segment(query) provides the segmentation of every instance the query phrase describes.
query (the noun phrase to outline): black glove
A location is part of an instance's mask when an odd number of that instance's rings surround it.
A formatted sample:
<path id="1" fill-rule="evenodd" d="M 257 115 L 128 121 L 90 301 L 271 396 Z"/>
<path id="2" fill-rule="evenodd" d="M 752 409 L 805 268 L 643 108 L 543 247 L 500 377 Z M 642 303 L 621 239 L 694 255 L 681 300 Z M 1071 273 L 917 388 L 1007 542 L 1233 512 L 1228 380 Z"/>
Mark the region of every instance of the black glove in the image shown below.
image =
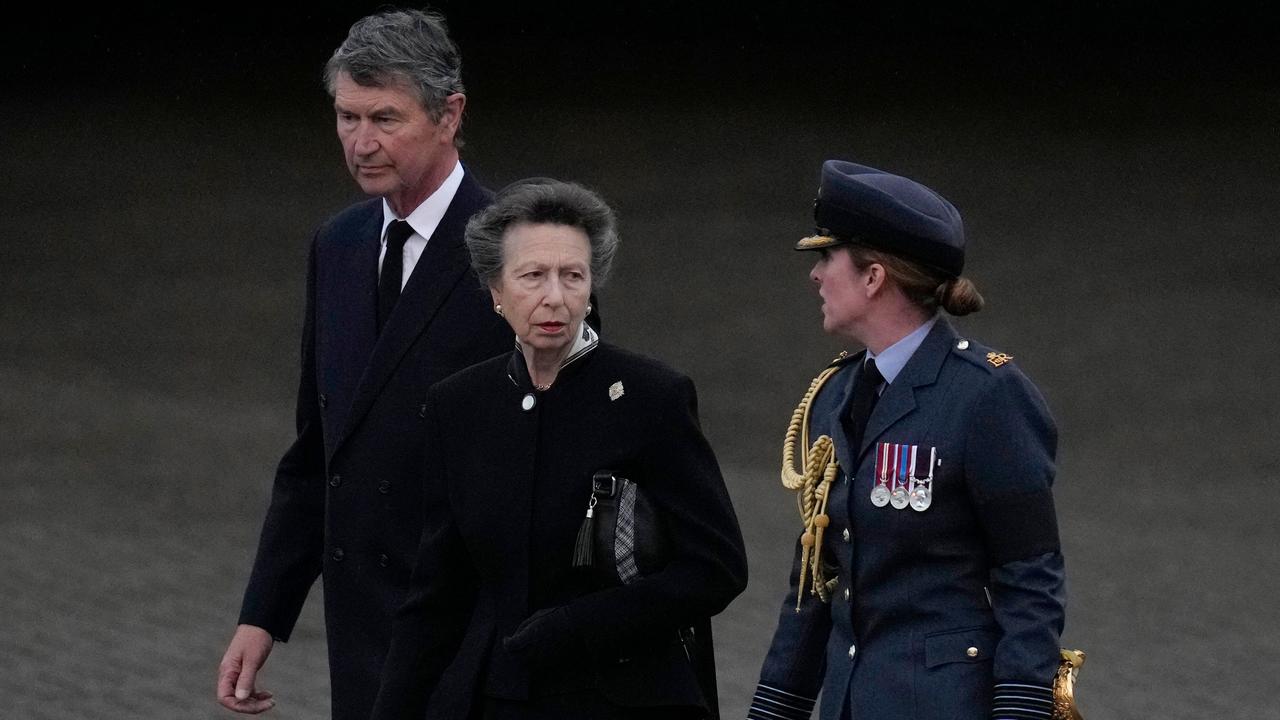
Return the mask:
<path id="1" fill-rule="evenodd" d="M 503 646 L 508 652 L 532 662 L 551 662 L 567 657 L 581 649 L 581 644 L 576 635 L 567 609 L 563 606 L 539 610 L 522 622 L 515 632 L 503 640 Z"/>

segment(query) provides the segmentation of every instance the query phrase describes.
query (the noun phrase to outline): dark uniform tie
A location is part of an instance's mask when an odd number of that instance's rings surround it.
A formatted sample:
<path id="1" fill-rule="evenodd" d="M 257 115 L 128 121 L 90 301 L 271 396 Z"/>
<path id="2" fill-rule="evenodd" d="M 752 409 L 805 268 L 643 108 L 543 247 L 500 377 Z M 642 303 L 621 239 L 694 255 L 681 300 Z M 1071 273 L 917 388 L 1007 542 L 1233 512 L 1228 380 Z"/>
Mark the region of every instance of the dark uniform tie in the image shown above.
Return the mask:
<path id="1" fill-rule="evenodd" d="M 856 379 L 848 414 L 844 421 L 846 432 L 850 440 L 850 450 L 855 456 L 860 454 L 864 434 L 870 416 L 879 396 L 878 390 L 884 379 L 876 366 L 874 359 L 868 359 Z"/>
<path id="2" fill-rule="evenodd" d="M 379 334 L 395 306 L 401 291 L 403 268 L 403 251 L 406 241 L 414 232 L 411 226 L 404 220 L 393 220 L 388 227 L 386 235 L 386 251 L 384 255 L 379 279 L 378 300 L 377 327 Z"/>

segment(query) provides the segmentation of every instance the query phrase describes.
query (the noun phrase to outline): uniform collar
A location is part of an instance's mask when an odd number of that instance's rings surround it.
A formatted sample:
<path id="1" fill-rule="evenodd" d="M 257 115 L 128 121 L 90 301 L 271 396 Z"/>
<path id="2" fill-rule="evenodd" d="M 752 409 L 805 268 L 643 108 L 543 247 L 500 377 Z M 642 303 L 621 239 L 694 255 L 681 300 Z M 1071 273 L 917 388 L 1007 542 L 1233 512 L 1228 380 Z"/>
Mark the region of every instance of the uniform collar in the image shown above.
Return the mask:
<path id="1" fill-rule="evenodd" d="M 876 367 L 884 378 L 886 383 L 891 384 L 923 342 L 938 320 L 938 315 L 935 315 L 910 333 L 878 354 L 873 353 L 868 349 L 866 358 L 875 360 Z"/>

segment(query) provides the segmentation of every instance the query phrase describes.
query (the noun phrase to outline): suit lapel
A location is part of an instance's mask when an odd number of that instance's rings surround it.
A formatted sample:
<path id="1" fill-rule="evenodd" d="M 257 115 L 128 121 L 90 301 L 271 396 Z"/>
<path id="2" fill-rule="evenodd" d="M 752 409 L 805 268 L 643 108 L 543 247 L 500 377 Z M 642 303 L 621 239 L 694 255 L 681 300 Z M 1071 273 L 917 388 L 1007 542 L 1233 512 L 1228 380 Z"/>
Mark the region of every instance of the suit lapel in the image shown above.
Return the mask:
<path id="1" fill-rule="evenodd" d="M 955 337 L 954 331 L 946 319 L 940 317 L 924 340 L 895 379 L 883 392 L 870 416 L 859 453 L 859 460 L 885 431 L 916 408 L 915 396 L 916 388 L 932 384 L 936 381 L 942 364 L 950 350 L 951 344 Z"/>
<path id="2" fill-rule="evenodd" d="M 340 441 L 333 450 L 354 431 L 369 410 L 407 351 L 427 328 L 453 289 L 469 269 L 470 259 L 462 239 L 466 222 L 487 200 L 486 192 L 467 173 L 453 200 L 427 244 L 373 348 L 368 364 L 360 379 Z M 376 320 L 370 319 L 367 326 L 376 328 Z M 376 280 L 371 296 L 376 300 Z"/>
<path id="3" fill-rule="evenodd" d="M 330 429 L 340 431 L 346 426 L 356 389 L 376 342 L 377 260 L 379 252 L 382 212 L 380 203 L 370 203 L 368 216 L 357 224 L 352 231 L 356 241 L 337 246 L 330 267 L 344 269 L 333 281 L 337 286 L 325 295 L 339 301 L 327 303 L 323 311 L 326 315 L 327 350 L 325 354 L 327 366 L 337 372 L 330 376 L 331 414 L 326 421 L 326 448 L 336 447 L 338 436 L 330 434 Z"/>

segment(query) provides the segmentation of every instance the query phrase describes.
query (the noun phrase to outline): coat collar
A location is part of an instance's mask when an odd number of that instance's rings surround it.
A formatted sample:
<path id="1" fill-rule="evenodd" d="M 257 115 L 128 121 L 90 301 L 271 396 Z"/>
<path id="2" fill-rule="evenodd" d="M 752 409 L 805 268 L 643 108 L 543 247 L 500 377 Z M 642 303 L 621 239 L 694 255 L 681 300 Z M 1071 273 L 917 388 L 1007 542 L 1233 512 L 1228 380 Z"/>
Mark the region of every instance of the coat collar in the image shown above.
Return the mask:
<path id="1" fill-rule="evenodd" d="M 566 358 L 562 361 L 556 382 L 569 376 L 585 363 L 580 362 L 600 346 L 599 334 L 584 321 L 581 326 L 581 330 Z M 517 336 L 514 350 L 507 365 L 507 377 L 515 387 L 523 391 L 530 391 L 534 389 L 520 341 Z"/>
<path id="2" fill-rule="evenodd" d="M 933 328 L 907 362 L 893 382 L 886 386 L 869 419 L 860 448 L 850 448 L 844 433 L 837 430 L 833 433 L 838 459 L 847 472 L 855 471 L 865 453 L 885 431 L 917 407 L 915 397 L 917 388 L 934 384 L 957 336 L 952 326 L 944 317 L 939 317 Z M 865 356 L 863 351 L 850 364 L 856 369 L 849 373 L 840 387 L 835 406 L 837 412 L 835 428 L 840 428 L 838 418 L 848 411 L 854 381 Z"/>

